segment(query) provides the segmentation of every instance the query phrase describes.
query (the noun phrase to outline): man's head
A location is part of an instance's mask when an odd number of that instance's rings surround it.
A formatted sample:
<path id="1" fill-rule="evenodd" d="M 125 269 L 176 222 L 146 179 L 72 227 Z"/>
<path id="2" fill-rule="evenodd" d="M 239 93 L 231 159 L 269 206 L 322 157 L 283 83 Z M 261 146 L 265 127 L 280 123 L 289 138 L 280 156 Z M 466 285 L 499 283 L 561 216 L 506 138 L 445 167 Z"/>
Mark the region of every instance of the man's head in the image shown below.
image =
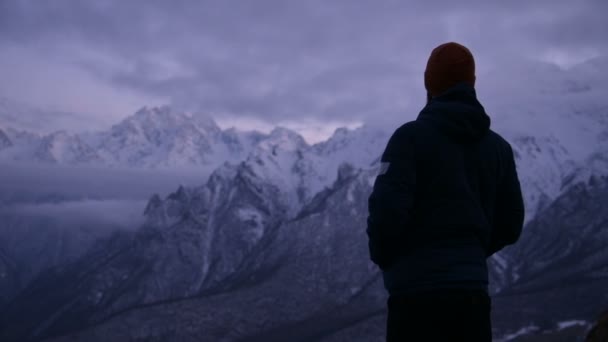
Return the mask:
<path id="1" fill-rule="evenodd" d="M 429 58 L 425 72 L 425 87 L 429 95 L 433 97 L 439 95 L 458 83 L 464 82 L 474 87 L 476 78 L 475 75 L 475 64 L 473 56 L 468 48 L 457 43 L 451 42 L 440 45 L 433 50 Z"/>

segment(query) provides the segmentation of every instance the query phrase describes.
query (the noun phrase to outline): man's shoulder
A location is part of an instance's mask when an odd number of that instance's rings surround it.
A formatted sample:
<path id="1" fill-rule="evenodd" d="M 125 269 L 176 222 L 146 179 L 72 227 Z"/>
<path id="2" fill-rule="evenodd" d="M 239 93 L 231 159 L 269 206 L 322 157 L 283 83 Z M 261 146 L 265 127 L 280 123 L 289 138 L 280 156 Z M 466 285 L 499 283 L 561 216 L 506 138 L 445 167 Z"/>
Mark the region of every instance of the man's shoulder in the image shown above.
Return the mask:
<path id="1" fill-rule="evenodd" d="M 421 126 L 419 121 L 413 120 L 415 121 L 410 121 L 403 124 L 395 130 L 394 134 L 393 132 L 393 137 L 412 137 L 417 134 L 422 126 Z"/>
<path id="2" fill-rule="evenodd" d="M 405 151 L 409 150 L 416 139 L 415 136 L 419 134 L 417 128 L 418 124 L 414 121 L 409 122 L 405 123 L 398 127 L 391 136 L 388 142 L 384 153 L 383 158 L 389 155 L 404 155 Z"/>
<path id="3" fill-rule="evenodd" d="M 498 133 L 490 129 L 488 132 L 488 138 L 490 139 L 502 148 L 502 149 L 511 150 L 511 144 L 503 137 Z"/>

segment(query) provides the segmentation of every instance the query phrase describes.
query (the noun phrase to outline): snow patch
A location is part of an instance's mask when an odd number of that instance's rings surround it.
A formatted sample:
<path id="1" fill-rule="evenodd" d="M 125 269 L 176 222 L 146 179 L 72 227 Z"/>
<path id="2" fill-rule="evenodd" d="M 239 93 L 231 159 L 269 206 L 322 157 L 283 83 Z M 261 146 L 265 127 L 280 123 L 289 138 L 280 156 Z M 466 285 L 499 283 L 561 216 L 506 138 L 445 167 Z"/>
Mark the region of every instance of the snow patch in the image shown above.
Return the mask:
<path id="1" fill-rule="evenodd" d="M 530 325 L 522 328 L 513 333 L 509 334 L 508 334 L 497 340 L 497 342 L 505 342 L 513 340 L 518 337 L 526 335 L 537 332 L 541 329 L 540 328 L 534 325 Z"/>
<path id="2" fill-rule="evenodd" d="M 251 208 L 238 208 L 236 214 L 242 222 L 248 223 L 247 230 L 247 234 L 249 234 L 254 241 L 257 241 L 263 236 L 264 232 L 263 216 L 258 210 Z"/>
<path id="3" fill-rule="evenodd" d="M 570 321 L 566 321 L 560 322 L 557 324 L 558 330 L 563 330 L 571 327 L 578 326 L 587 326 L 590 324 L 586 321 L 582 320 L 568 320 Z"/>

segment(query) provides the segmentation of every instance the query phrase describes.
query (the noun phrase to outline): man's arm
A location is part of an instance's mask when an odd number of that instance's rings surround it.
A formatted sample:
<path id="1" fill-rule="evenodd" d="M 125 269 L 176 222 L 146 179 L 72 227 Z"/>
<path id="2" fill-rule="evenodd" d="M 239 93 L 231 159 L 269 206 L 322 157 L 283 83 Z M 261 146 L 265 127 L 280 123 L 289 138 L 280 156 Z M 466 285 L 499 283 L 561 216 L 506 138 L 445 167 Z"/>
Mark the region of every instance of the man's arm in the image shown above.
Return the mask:
<path id="1" fill-rule="evenodd" d="M 508 145 L 507 162 L 504 181 L 498 187 L 496 206 L 496 211 L 488 254 L 489 256 L 497 252 L 506 246 L 514 243 L 519 239 L 523 226 L 525 209 L 520 184 L 517 173 L 512 149 Z"/>
<path id="2" fill-rule="evenodd" d="M 389 141 L 381 160 L 381 169 L 375 181 L 372 193 L 369 198 L 368 206 L 369 214 L 367 221 L 367 232 L 369 239 L 369 249 L 371 260 L 382 269 L 386 269 L 404 251 L 404 237 L 411 214 L 413 205 L 416 177 L 413 147 L 406 130 L 402 127 L 395 132 Z"/>

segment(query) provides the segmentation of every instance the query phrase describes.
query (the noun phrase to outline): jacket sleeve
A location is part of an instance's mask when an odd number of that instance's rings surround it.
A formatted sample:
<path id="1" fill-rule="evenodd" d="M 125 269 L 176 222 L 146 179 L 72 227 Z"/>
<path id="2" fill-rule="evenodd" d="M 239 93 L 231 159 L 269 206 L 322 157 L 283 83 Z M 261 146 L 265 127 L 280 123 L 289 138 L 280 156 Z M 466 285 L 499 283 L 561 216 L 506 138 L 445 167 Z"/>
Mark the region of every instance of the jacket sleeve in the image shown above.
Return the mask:
<path id="1" fill-rule="evenodd" d="M 494 223 L 488 253 L 489 256 L 499 251 L 506 246 L 515 243 L 519 238 L 522 231 L 524 220 L 524 204 L 520 184 L 517 173 L 512 149 L 508 145 L 507 160 L 503 181 L 498 186 Z"/>
<path id="2" fill-rule="evenodd" d="M 416 169 L 414 163 L 414 152 L 410 137 L 405 130 L 399 129 L 392 136 L 382 156 L 380 171 L 375 181 L 368 203 L 369 215 L 367 221 L 367 232 L 369 240 L 369 249 L 371 260 L 383 270 L 389 267 L 394 260 L 403 252 L 405 237 L 411 216 L 416 182 Z"/>

